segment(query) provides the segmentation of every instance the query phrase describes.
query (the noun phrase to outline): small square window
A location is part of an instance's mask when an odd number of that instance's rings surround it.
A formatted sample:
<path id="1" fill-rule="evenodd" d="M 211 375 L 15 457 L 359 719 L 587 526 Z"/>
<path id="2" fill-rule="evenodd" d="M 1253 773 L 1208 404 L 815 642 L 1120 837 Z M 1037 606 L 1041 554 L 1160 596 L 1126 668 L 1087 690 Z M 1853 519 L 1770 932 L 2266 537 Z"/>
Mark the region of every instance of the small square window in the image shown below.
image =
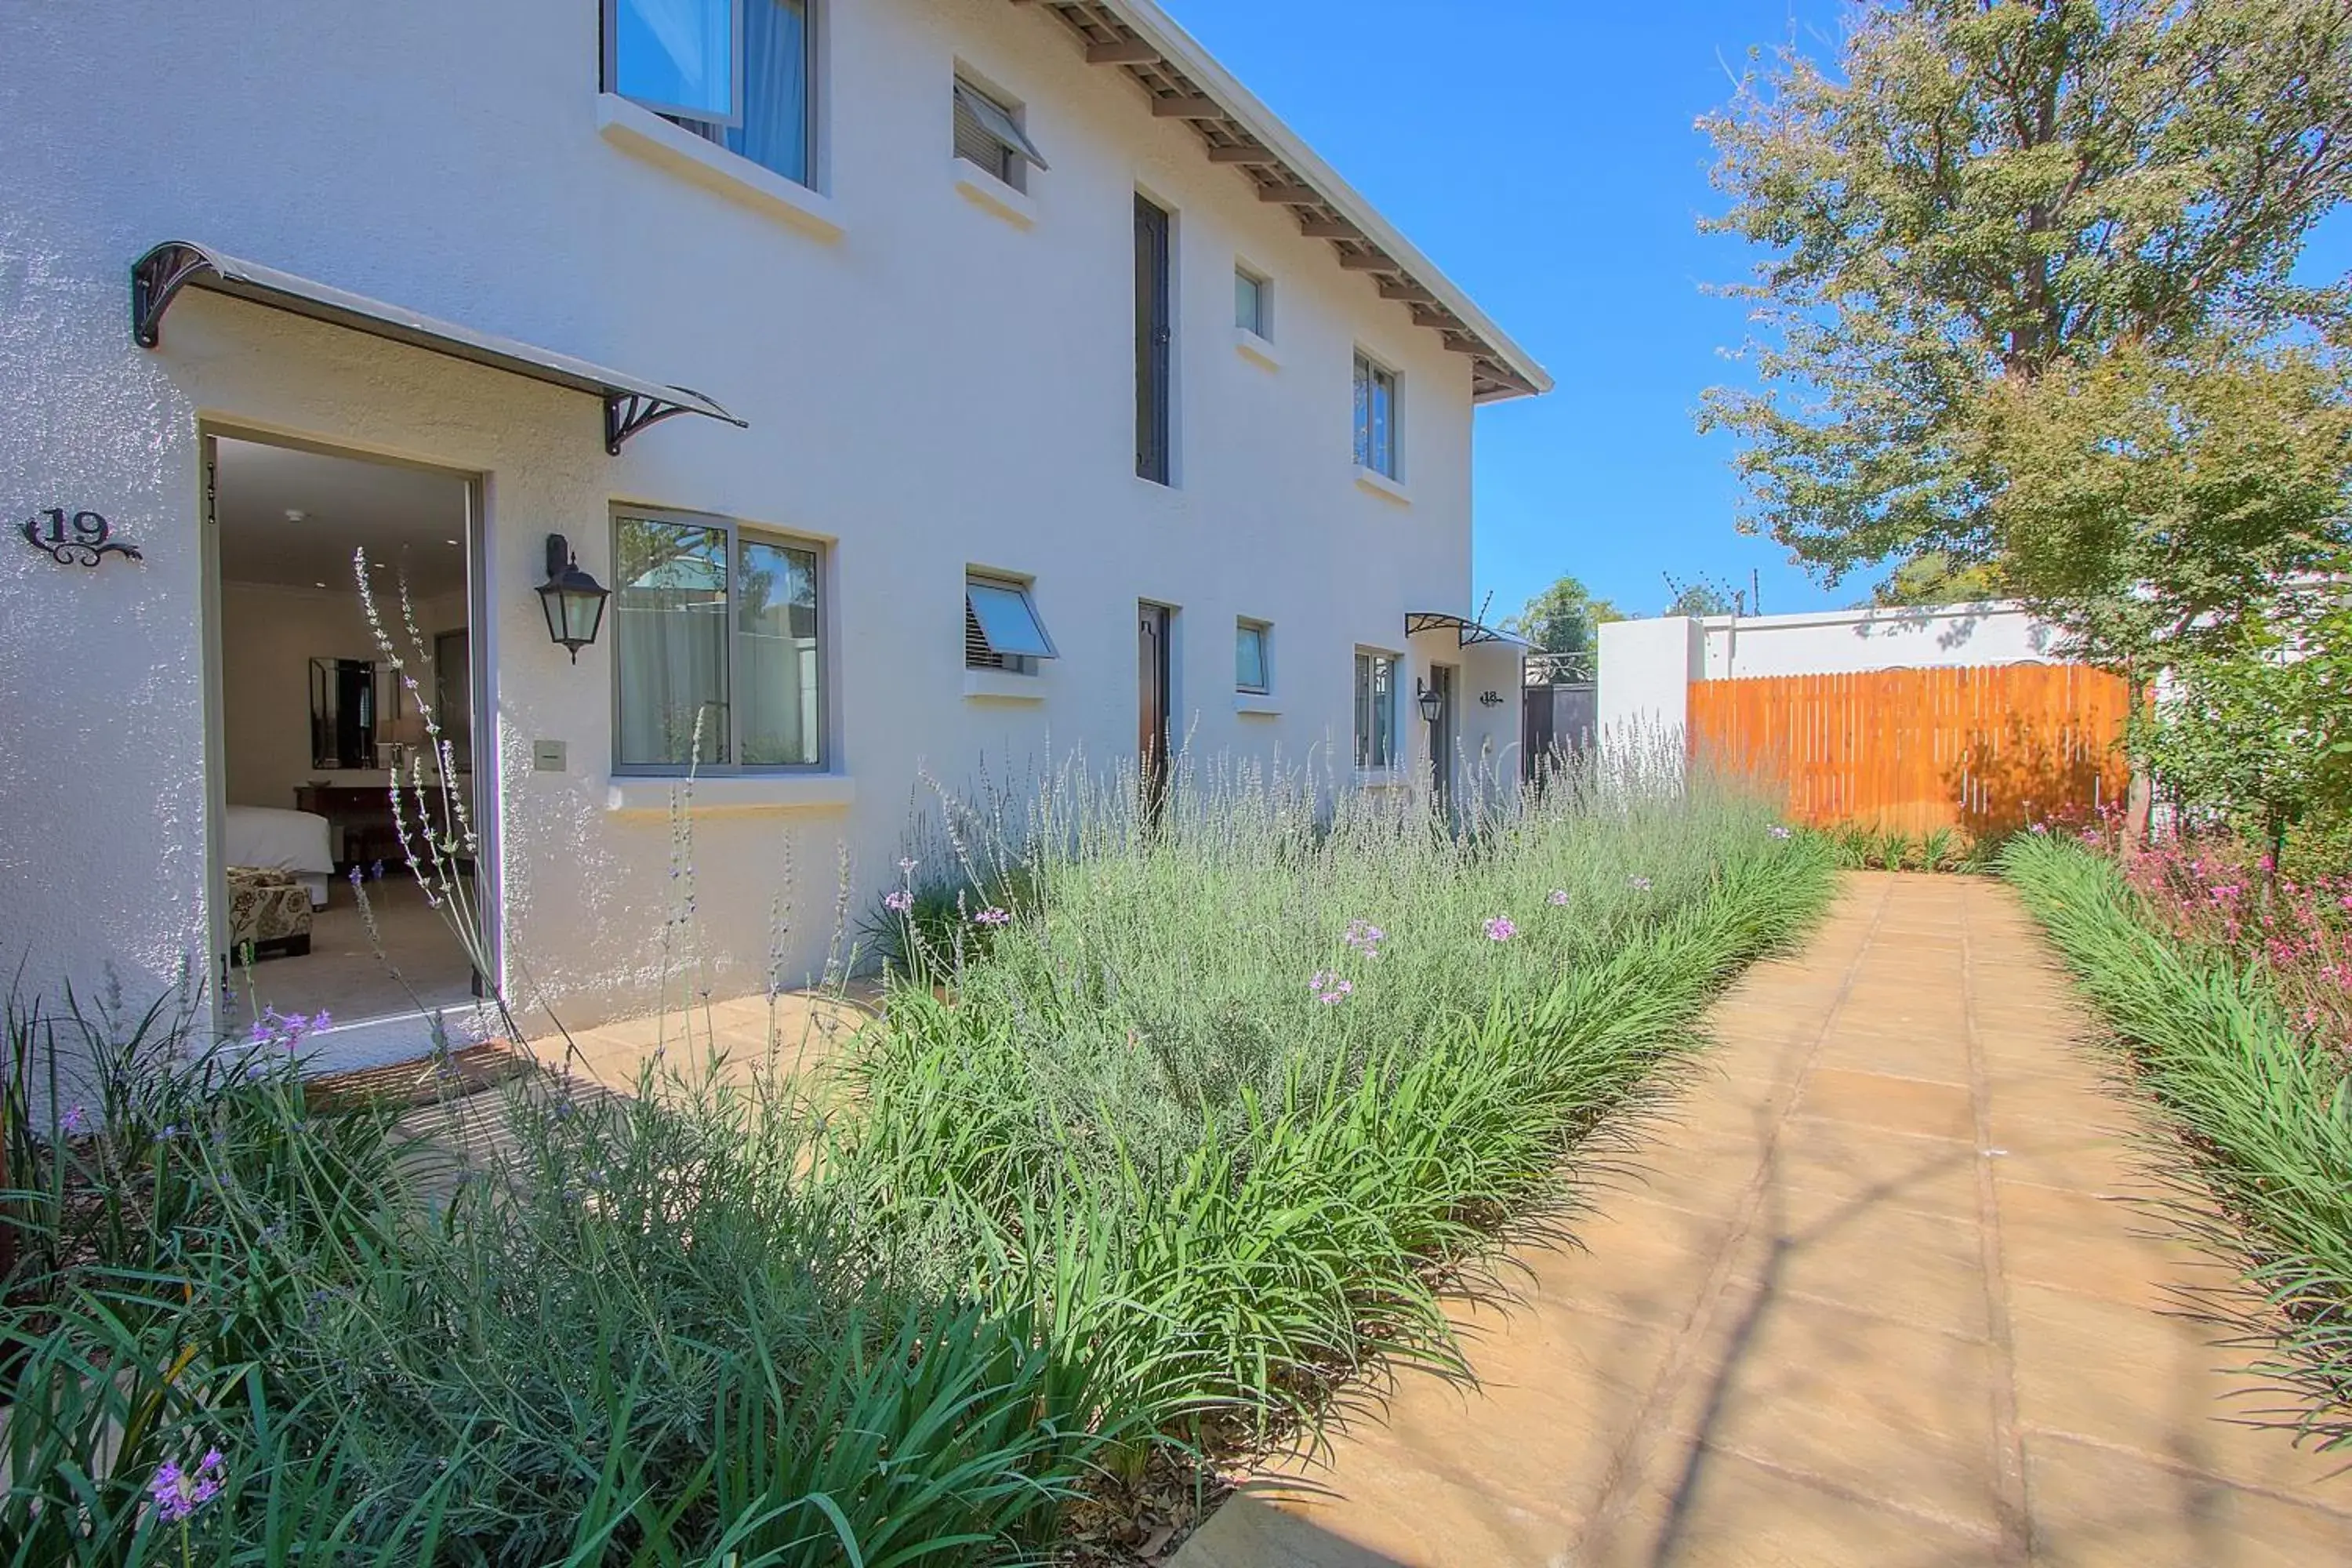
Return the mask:
<path id="1" fill-rule="evenodd" d="M 1360 352 L 1355 356 L 1354 384 L 1354 457 L 1357 466 L 1391 479 L 1398 478 L 1397 440 L 1398 383 L 1396 374 Z"/>
<path id="2" fill-rule="evenodd" d="M 741 772 L 820 767 L 824 763 L 822 573 L 818 552 L 804 542 L 758 534 L 723 519 L 622 511 L 614 516 L 614 662 L 615 687 L 614 764 L 622 773 Z"/>
<path id="3" fill-rule="evenodd" d="M 1034 674 L 1038 659 L 1055 658 L 1057 654 L 1039 618 L 1028 585 L 1016 580 L 968 574 L 964 619 L 966 667 L 1002 669 L 1015 673 Z"/>
<path id="4" fill-rule="evenodd" d="M 1031 164 L 1042 171 L 1048 166 L 1020 125 L 1017 109 L 959 77 L 953 83 L 953 146 L 956 156 L 973 163 L 1014 189 L 1025 189 L 1025 174 Z"/>
<path id="5" fill-rule="evenodd" d="M 1270 299 L 1271 285 L 1268 279 L 1237 265 L 1235 272 L 1235 326 L 1263 339 L 1271 340 Z"/>
<path id="6" fill-rule="evenodd" d="M 1263 696 L 1270 691 L 1270 626 L 1267 623 L 1243 618 L 1237 621 L 1236 666 L 1236 691 Z"/>

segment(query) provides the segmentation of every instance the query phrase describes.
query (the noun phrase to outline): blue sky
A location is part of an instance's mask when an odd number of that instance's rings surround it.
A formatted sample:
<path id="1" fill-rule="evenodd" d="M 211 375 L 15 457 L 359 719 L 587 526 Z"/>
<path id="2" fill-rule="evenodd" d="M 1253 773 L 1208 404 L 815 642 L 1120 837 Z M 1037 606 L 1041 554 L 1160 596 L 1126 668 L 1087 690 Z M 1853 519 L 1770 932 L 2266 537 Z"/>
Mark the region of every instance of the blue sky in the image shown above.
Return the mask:
<path id="1" fill-rule="evenodd" d="M 1566 571 L 1633 614 L 1656 614 L 1670 597 L 1661 573 L 1746 584 L 1756 572 L 1768 613 L 1852 603 L 1868 595 L 1866 582 L 1821 589 L 1770 541 L 1738 535 L 1729 439 L 1697 436 L 1692 417 L 1703 388 L 1741 374 L 1718 353 L 1743 337 L 1742 305 L 1704 294 L 1702 284 L 1739 279 L 1749 258 L 1739 241 L 1699 235 L 1695 220 L 1721 205 L 1708 180 L 1709 147 L 1693 121 L 1727 100 L 1747 50 L 1787 37 L 1793 12 L 1786 0 L 1661 0 L 1625 7 L 1564 0 L 1476 0 L 1433 9 L 1423 0 L 1162 0 L 1170 12 L 1391 218 L 1555 376 L 1552 394 L 1482 409 L 1477 417 L 1475 592 L 1503 616 Z M 1836 6 L 1815 0 L 1793 10 L 1821 50 Z"/>

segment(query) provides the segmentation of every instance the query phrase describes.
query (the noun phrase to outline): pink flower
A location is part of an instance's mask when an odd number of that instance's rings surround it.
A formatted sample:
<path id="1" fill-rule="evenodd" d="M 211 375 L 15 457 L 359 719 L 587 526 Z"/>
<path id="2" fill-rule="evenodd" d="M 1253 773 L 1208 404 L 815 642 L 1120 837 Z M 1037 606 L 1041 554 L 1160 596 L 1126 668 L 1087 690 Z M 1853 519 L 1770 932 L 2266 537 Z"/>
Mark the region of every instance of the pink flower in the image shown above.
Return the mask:
<path id="1" fill-rule="evenodd" d="M 1013 918 L 1009 911 L 1000 907 L 992 906 L 979 911 L 973 918 L 975 922 L 981 925 L 994 928 L 1009 925 Z"/>
<path id="2" fill-rule="evenodd" d="M 1548 902 L 1554 907 L 1564 907 L 1570 901 L 1569 893 L 1564 889 L 1554 889 L 1549 894 Z"/>
<path id="3" fill-rule="evenodd" d="M 1516 936 L 1517 929 L 1515 924 L 1507 916 L 1497 916 L 1488 919 L 1484 925 L 1485 935 L 1491 941 L 1498 943 L 1509 941 Z"/>
<path id="4" fill-rule="evenodd" d="M 884 906 L 892 912 L 903 915 L 911 911 L 914 902 L 911 891 L 898 889 L 886 895 L 883 900 Z"/>

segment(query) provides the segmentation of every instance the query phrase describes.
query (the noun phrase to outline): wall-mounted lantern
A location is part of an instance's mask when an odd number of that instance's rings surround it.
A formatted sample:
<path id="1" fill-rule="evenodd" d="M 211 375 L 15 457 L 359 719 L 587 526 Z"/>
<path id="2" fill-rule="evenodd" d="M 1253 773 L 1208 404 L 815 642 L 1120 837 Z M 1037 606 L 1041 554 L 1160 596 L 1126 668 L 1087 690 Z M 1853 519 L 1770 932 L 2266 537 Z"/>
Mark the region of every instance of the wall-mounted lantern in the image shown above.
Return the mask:
<path id="1" fill-rule="evenodd" d="M 1418 679 L 1416 700 L 1423 720 L 1433 726 L 1442 721 L 1444 699 L 1441 691 Z"/>
<path id="2" fill-rule="evenodd" d="M 596 641 L 610 592 L 579 566 L 563 535 L 551 532 L 547 538 L 548 580 L 538 587 L 551 640 L 568 649 L 575 665 L 579 649 Z"/>

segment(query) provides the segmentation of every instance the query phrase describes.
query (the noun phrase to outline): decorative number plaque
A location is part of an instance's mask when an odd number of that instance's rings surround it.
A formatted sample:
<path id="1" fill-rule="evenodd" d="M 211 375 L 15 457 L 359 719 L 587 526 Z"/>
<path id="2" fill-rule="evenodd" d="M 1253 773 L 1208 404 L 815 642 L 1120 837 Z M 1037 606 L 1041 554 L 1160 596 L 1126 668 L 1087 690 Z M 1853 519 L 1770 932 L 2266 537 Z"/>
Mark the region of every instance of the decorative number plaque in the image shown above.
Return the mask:
<path id="1" fill-rule="evenodd" d="M 138 547 L 110 538 L 110 525 L 103 516 L 92 510 L 78 510 L 68 515 L 63 509 L 52 508 L 36 514 L 23 524 L 19 531 L 29 543 L 51 556 L 57 563 L 95 568 L 105 554 L 117 553 L 133 561 L 144 559 Z"/>

